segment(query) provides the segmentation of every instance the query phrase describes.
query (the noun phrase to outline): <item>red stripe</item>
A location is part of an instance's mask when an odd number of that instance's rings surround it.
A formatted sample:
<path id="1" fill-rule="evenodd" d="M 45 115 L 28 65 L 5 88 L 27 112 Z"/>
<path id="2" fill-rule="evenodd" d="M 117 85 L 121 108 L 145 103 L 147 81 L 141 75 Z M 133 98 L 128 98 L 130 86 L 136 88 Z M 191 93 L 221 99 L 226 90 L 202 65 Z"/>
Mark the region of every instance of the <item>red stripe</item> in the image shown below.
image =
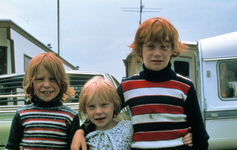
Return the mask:
<path id="1" fill-rule="evenodd" d="M 135 133 L 133 137 L 133 140 L 136 141 L 152 141 L 165 140 L 169 140 L 178 138 L 182 137 L 186 135 L 188 131 L 188 129 L 185 129 L 181 130 L 169 131 L 153 132 L 145 132 Z"/>
<path id="2" fill-rule="evenodd" d="M 64 131 L 56 129 L 48 128 L 33 128 L 29 129 L 24 129 L 24 131 L 35 131 L 39 130 L 48 131 L 53 131 L 57 132 L 66 133 Z"/>
<path id="3" fill-rule="evenodd" d="M 24 123 L 32 121 L 42 121 L 55 122 L 65 123 L 65 121 L 61 120 L 47 119 L 28 119 L 22 122 Z"/>
<path id="4" fill-rule="evenodd" d="M 132 89 L 140 88 L 144 88 L 148 87 L 149 88 L 154 87 L 171 88 L 180 90 L 187 95 L 187 93 L 190 87 L 189 85 L 176 81 L 172 80 L 163 82 L 153 82 L 145 80 L 138 80 L 134 81 L 127 81 L 122 83 L 123 92 L 125 92 Z"/>
<path id="5" fill-rule="evenodd" d="M 168 105 L 150 104 L 152 105 L 144 105 L 138 106 L 131 108 L 132 114 L 135 115 L 145 114 L 158 113 L 162 113 L 179 114 L 184 114 L 184 109 L 181 107 L 174 106 Z"/>
<path id="6" fill-rule="evenodd" d="M 60 111 L 55 111 L 51 110 L 53 111 L 49 110 L 40 110 L 34 109 L 36 110 L 26 110 L 18 112 L 21 113 L 19 114 L 25 113 L 29 112 L 28 113 L 32 112 L 36 112 L 41 113 L 39 112 L 52 113 L 56 113 L 61 114 L 68 115 L 73 118 L 75 117 L 72 115 L 72 114 Z"/>
<path id="7" fill-rule="evenodd" d="M 62 142 L 67 142 L 67 140 L 54 139 L 46 138 L 22 138 L 25 140 L 35 140 L 48 141 Z"/>

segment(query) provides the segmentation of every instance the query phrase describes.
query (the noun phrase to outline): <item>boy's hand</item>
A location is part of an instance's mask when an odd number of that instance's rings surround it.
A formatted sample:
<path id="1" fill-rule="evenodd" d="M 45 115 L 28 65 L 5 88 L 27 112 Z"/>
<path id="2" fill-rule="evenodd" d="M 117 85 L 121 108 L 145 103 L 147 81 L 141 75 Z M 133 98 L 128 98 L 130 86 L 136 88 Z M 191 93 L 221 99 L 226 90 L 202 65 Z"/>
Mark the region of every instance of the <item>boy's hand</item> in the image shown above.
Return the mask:
<path id="1" fill-rule="evenodd" d="M 82 149 L 83 150 L 87 150 L 86 141 L 84 135 L 84 131 L 80 129 L 76 131 L 73 138 L 71 145 L 71 150 L 78 150 Z"/>
<path id="2" fill-rule="evenodd" d="M 192 139 L 192 134 L 193 133 L 189 132 L 183 137 L 182 141 L 184 144 L 190 146 L 190 147 L 193 146 Z M 187 128 L 190 130 L 191 128 L 192 127 Z"/>

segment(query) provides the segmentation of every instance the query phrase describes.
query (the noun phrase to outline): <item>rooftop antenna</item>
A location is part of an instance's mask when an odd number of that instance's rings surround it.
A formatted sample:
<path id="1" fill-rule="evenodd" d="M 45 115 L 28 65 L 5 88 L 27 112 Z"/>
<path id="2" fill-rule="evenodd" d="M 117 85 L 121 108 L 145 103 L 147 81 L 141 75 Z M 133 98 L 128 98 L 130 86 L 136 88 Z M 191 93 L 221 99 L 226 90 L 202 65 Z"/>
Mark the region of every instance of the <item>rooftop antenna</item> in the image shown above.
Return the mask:
<path id="1" fill-rule="evenodd" d="M 59 24 L 60 26 L 59 15 L 59 7 L 60 9 L 59 4 L 60 4 L 59 0 L 57 0 L 57 22 L 58 36 L 58 54 L 60 57 L 60 35 L 59 31 L 60 33 L 60 29 L 59 26 L 60 28 Z"/>
<path id="2" fill-rule="evenodd" d="M 142 14 L 144 12 L 161 12 L 158 10 L 162 10 L 162 8 L 145 8 L 143 4 L 142 6 L 142 0 L 140 0 L 140 8 L 128 8 L 124 7 L 126 8 L 120 8 L 123 9 L 124 12 L 140 12 L 140 16 L 139 25 L 141 24 Z"/>

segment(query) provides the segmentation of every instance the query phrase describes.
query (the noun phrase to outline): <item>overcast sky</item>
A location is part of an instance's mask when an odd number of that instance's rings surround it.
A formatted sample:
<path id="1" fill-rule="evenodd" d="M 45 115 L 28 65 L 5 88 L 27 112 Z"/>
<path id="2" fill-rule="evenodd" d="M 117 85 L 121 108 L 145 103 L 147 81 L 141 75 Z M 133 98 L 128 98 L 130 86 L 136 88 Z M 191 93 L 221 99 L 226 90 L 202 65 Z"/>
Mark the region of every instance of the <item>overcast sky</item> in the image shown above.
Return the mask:
<path id="1" fill-rule="evenodd" d="M 131 51 L 127 46 L 132 43 L 136 30 L 139 26 L 140 12 L 125 12 L 126 8 L 135 8 L 139 9 L 141 0 L 60 0 L 60 52 L 61 56 L 74 66 L 79 66 L 81 70 L 101 71 L 109 73 L 113 75 L 120 81 L 125 75 L 125 67 L 122 60 L 126 58 Z M 181 41 L 196 42 L 201 39 L 228 33 L 237 31 L 237 0 L 143 0 L 144 11 L 148 8 L 159 8 L 160 12 L 146 12 L 142 13 L 142 22 L 151 17 L 160 16 L 170 20 L 179 32 Z M 53 51 L 58 52 L 57 43 L 57 0 L 0 0 L 0 19 L 10 19 L 41 42 L 46 45 L 50 43 Z"/>

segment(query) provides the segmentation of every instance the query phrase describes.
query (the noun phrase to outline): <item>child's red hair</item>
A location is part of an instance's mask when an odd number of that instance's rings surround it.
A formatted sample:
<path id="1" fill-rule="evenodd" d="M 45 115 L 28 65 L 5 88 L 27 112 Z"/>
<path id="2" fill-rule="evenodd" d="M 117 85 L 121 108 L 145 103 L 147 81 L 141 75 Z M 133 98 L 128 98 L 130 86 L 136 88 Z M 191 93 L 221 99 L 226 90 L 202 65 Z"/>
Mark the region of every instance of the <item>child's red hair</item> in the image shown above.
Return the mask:
<path id="1" fill-rule="evenodd" d="M 171 22 L 161 17 L 153 17 L 155 18 L 150 18 L 144 21 L 138 28 L 136 33 L 134 42 L 130 45 L 129 46 L 135 54 L 141 58 L 143 58 L 142 56 L 142 52 L 143 44 L 147 43 L 148 42 L 158 42 L 163 44 L 168 43 L 170 43 L 172 46 L 173 55 L 171 55 L 171 59 L 179 56 L 181 52 L 188 48 L 187 46 L 182 44 L 179 40 L 179 36 L 178 32 Z"/>
<path id="2" fill-rule="evenodd" d="M 42 53 L 37 55 L 33 58 L 32 58 L 27 66 L 23 82 L 24 93 L 25 93 L 27 97 L 31 98 L 31 102 L 34 102 L 35 98 L 34 97 L 34 93 L 33 82 L 36 77 L 39 66 L 42 65 L 47 69 L 49 73 L 55 77 L 56 81 L 60 88 L 60 90 L 59 94 L 62 98 L 62 100 L 66 100 L 70 98 L 75 92 L 69 85 L 69 80 L 64 68 L 63 65 L 62 61 L 53 53 L 52 52 L 48 52 L 46 53 Z"/>

